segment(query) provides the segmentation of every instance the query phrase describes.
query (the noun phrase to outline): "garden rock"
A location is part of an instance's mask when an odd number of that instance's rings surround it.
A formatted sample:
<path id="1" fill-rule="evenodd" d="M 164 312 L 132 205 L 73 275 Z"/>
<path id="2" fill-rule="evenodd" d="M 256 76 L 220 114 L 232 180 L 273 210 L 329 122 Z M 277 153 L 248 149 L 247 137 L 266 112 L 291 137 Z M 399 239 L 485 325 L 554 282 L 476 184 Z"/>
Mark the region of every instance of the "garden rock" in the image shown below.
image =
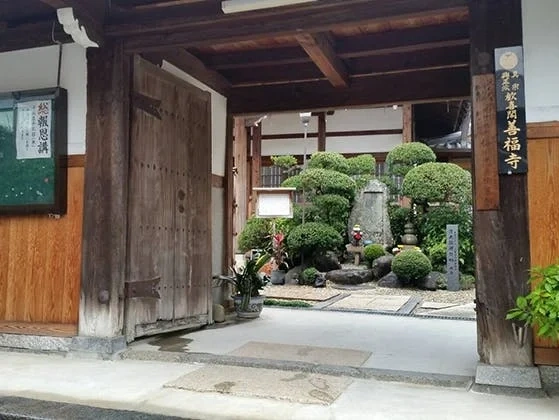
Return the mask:
<path id="1" fill-rule="evenodd" d="M 378 281 L 377 285 L 378 287 L 395 288 L 403 288 L 404 286 L 404 282 L 397 277 L 395 273 L 391 272 L 388 273 L 388 274 L 384 276 Z"/>
<path id="2" fill-rule="evenodd" d="M 325 277 L 327 281 L 328 280 L 338 284 L 344 284 L 349 285 L 360 284 L 370 282 L 373 280 L 372 271 L 370 270 L 354 269 L 356 270 L 336 270 L 328 272 Z"/>
<path id="3" fill-rule="evenodd" d="M 318 273 L 315 280 L 314 287 L 317 288 L 322 288 L 326 286 L 326 281 L 325 274 L 323 273 Z"/>
<path id="4" fill-rule="evenodd" d="M 385 276 L 391 272 L 391 264 L 394 257 L 391 255 L 385 255 L 387 256 L 382 256 L 374 260 L 372 266 L 372 271 L 375 278 L 379 279 Z"/>
<path id="5" fill-rule="evenodd" d="M 342 267 L 335 252 L 329 251 L 322 255 L 315 258 L 313 266 L 320 272 L 327 272 L 341 269 Z"/>
<path id="6" fill-rule="evenodd" d="M 296 266 L 288 271 L 285 276 L 285 284 L 298 284 L 298 281 L 302 274 L 304 267 L 302 266 Z"/>
<path id="7" fill-rule="evenodd" d="M 439 277 L 441 276 L 446 277 L 441 273 L 435 272 L 431 272 L 421 280 L 418 282 L 417 286 L 421 289 L 433 291 L 437 290 L 438 286 Z"/>

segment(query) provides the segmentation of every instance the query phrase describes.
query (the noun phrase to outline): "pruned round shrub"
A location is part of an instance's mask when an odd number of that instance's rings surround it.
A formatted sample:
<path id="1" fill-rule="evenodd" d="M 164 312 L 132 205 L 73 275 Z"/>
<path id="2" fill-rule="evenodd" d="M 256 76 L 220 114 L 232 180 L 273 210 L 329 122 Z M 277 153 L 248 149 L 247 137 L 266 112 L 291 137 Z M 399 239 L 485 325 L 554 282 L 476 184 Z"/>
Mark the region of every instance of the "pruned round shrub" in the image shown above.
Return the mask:
<path id="1" fill-rule="evenodd" d="M 424 143 L 416 142 L 412 142 L 399 145 L 392 149 L 388 154 L 386 159 L 387 169 L 389 174 L 394 175 L 404 176 L 413 168 L 422 164 L 436 161 L 436 156 L 432 149 Z"/>
<path id="2" fill-rule="evenodd" d="M 410 170 L 405 177 L 402 186 L 402 191 L 404 195 L 409 197 L 419 204 L 426 204 L 430 202 L 457 203 L 471 203 L 472 197 L 472 182 L 470 173 L 455 164 L 438 162 L 436 163 L 426 163 Z"/>
<path id="3" fill-rule="evenodd" d="M 398 276 L 398 278 L 409 284 L 414 284 L 425 277 L 431 272 L 432 268 L 431 262 L 430 262 L 428 257 L 419 251 L 413 250 L 404 250 L 394 257 L 391 267 L 393 272 Z"/>
<path id="4" fill-rule="evenodd" d="M 353 157 L 347 159 L 348 167 L 348 175 L 374 175 L 376 167 L 376 163 L 375 159 L 372 155 L 368 154 L 364 154 Z"/>
<path id="5" fill-rule="evenodd" d="M 366 246 L 365 245 L 363 252 L 363 256 L 365 261 L 366 261 L 369 268 L 371 267 L 374 260 L 386 254 L 383 245 L 377 244 L 370 244 Z"/>
<path id="6" fill-rule="evenodd" d="M 316 168 L 332 170 L 348 174 L 350 167 L 346 158 L 342 155 L 338 153 L 332 152 L 316 152 L 312 154 L 311 158 L 308 163 L 308 168 Z"/>
<path id="7" fill-rule="evenodd" d="M 270 244 L 270 221 L 267 219 L 253 217 L 248 219 L 245 226 L 239 235 L 238 242 L 238 249 L 242 252 L 246 252 L 252 249 L 267 249 Z"/>
<path id="8" fill-rule="evenodd" d="M 428 253 L 432 266 L 435 271 L 443 271 L 446 264 L 447 250 L 446 242 L 439 242 L 428 249 Z"/>
<path id="9" fill-rule="evenodd" d="M 311 267 L 304 269 L 299 280 L 299 284 L 302 285 L 313 285 L 315 284 L 316 276 L 319 272 L 316 268 L 312 267 Z"/>
<path id="10" fill-rule="evenodd" d="M 272 163 L 276 166 L 280 167 L 284 169 L 288 169 L 292 167 L 297 165 L 297 160 L 294 156 L 290 155 L 282 155 L 280 156 L 272 156 L 271 159 Z"/>
<path id="11" fill-rule="evenodd" d="M 342 236 L 332 227 L 326 224 L 315 222 L 310 222 L 297 226 L 292 230 L 287 238 L 287 245 L 291 253 L 299 253 L 306 256 L 316 255 L 326 251 L 338 249 L 343 243 Z"/>
<path id="12" fill-rule="evenodd" d="M 339 195 L 329 194 L 317 195 L 312 200 L 313 208 L 311 212 L 310 212 L 315 221 L 327 224 L 335 228 L 339 233 L 343 234 L 346 230 L 347 222 L 349 217 L 350 203 L 347 198 Z"/>
<path id="13" fill-rule="evenodd" d="M 349 200 L 350 204 L 354 200 L 356 192 L 356 183 L 351 177 L 343 173 L 332 170 L 317 168 L 312 168 L 304 171 L 300 174 L 289 178 L 281 184 L 285 187 L 294 187 L 300 191 L 304 189 L 311 197 L 315 195 L 333 194 L 342 196 Z"/>

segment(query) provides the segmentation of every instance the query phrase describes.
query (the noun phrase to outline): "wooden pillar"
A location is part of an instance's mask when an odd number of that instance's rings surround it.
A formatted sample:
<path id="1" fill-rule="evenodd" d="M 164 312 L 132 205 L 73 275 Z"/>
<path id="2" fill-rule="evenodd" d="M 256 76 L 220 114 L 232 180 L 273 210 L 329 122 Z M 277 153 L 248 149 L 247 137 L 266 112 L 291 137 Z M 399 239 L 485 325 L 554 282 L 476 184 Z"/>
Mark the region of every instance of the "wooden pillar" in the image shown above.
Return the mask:
<path id="1" fill-rule="evenodd" d="M 322 112 L 318 114 L 318 140 L 317 149 L 319 152 L 322 151 L 326 151 L 326 112 Z"/>
<path id="2" fill-rule="evenodd" d="M 262 152 L 262 129 L 260 124 L 253 127 L 252 136 L 252 188 L 259 187 L 261 184 L 261 174 Z"/>
<path id="3" fill-rule="evenodd" d="M 248 139 L 248 133 L 246 128 L 244 119 L 240 118 L 234 118 L 234 134 L 233 153 L 234 157 L 233 196 L 233 207 L 234 211 L 233 224 L 233 251 L 237 252 L 237 239 L 238 235 L 245 224 L 247 218 L 248 200 L 248 185 L 250 184 L 248 168 L 248 153 L 247 149 Z"/>
<path id="4" fill-rule="evenodd" d="M 228 273 L 229 269 L 233 264 L 234 258 L 233 240 L 234 230 L 234 174 L 233 170 L 234 162 L 234 156 L 233 152 L 234 146 L 234 119 L 232 115 L 228 114 L 226 124 L 226 137 L 225 160 L 225 178 L 224 193 L 225 197 L 224 204 L 224 227 L 225 233 L 222 269 L 223 273 Z"/>
<path id="5" fill-rule="evenodd" d="M 521 0 L 471 0 L 469 5 L 471 28 L 471 61 L 473 117 L 472 138 L 474 162 L 474 216 L 476 259 L 476 297 L 478 340 L 478 350 L 481 362 L 496 365 L 508 365 L 527 366 L 532 365 L 532 338 L 528 337 L 527 342 L 520 347 L 515 340 L 511 322 L 505 319 L 507 311 L 514 306 L 516 297 L 528 291 L 527 278 L 530 265 L 530 249 L 528 227 L 527 174 L 498 176 L 497 154 L 494 49 L 500 47 L 522 45 Z"/>
<path id="6" fill-rule="evenodd" d="M 403 136 L 402 143 L 409 143 L 413 141 L 413 108 L 412 104 L 403 104 Z"/>
<path id="7" fill-rule="evenodd" d="M 84 336 L 111 337 L 122 335 L 123 321 L 123 301 L 121 297 L 124 285 L 126 260 L 127 212 L 129 144 L 130 82 L 130 57 L 125 55 L 121 42 L 105 44 L 102 48 L 87 50 L 87 63 L 88 67 L 86 140 L 87 148 L 85 171 L 82 276 L 79 328 L 79 334 Z"/>

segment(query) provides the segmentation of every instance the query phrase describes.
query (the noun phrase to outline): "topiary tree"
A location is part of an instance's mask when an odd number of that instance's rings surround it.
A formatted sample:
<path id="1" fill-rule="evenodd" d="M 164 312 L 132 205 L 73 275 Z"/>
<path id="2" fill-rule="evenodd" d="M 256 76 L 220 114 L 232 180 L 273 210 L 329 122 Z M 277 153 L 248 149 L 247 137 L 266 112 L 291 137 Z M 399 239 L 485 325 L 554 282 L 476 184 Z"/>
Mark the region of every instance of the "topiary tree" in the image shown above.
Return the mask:
<path id="1" fill-rule="evenodd" d="M 271 228 L 271 223 L 269 219 L 266 219 L 253 217 L 248 219 L 243 229 L 239 235 L 237 246 L 240 252 L 246 252 L 252 249 L 269 249 L 271 242 L 270 236 Z"/>
<path id="2" fill-rule="evenodd" d="M 272 156 L 271 159 L 272 163 L 276 166 L 280 167 L 286 170 L 287 170 L 297 165 L 297 160 L 294 156 L 290 155 L 283 155 L 279 156 Z"/>
<path id="3" fill-rule="evenodd" d="M 372 155 L 368 154 L 364 154 L 353 157 L 347 159 L 348 167 L 347 175 L 374 175 L 376 167 L 376 163 L 375 159 Z"/>
<path id="4" fill-rule="evenodd" d="M 305 190 L 311 198 L 315 195 L 333 194 L 343 196 L 352 204 L 355 197 L 357 185 L 355 181 L 349 176 L 343 173 L 332 170 L 317 168 L 312 168 L 304 171 L 300 174 L 289 178 L 281 184 L 285 187 L 295 187 L 299 191 Z"/>
<path id="5" fill-rule="evenodd" d="M 416 142 L 402 144 L 397 146 L 389 152 L 386 159 L 387 170 L 390 175 L 404 176 L 413 168 L 422 164 L 436 161 L 436 155 L 430 147 L 422 143 Z"/>
<path id="6" fill-rule="evenodd" d="M 457 203 L 471 203 L 472 199 L 472 182 L 470 173 L 455 164 L 449 163 L 426 163 L 410 170 L 405 177 L 403 182 L 402 189 L 403 194 L 411 198 L 415 203 L 425 205 L 430 202 Z"/>
<path id="7" fill-rule="evenodd" d="M 342 155 L 338 153 L 332 152 L 316 152 L 312 154 L 311 158 L 308 163 L 308 168 L 317 168 L 331 170 L 343 173 L 348 175 L 349 169 L 349 165 L 347 159 Z"/>
<path id="8" fill-rule="evenodd" d="M 363 255 L 364 259 L 367 263 L 368 267 L 371 268 L 374 260 L 382 256 L 386 255 L 385 249 L 384 249 L 383 245 L 377 244 L 370 244 L 365 246 L 363 251 Z"/>
<path id="9" fill-rule="evenodd" d="M 349 216 L 350 204 L 348 199 L 339 195 L 329 194 L 317 195 L 312 200 L 312 207 L 309 212 L 310 216 L 309 220 L 327 224 L 335 228 L 342 235 L 345 233 Z"/>
<path id="10" fill-rule="evenodd" d="M 405 250 L 396 255 L 391 264 L 392 271 L 402 280 L 408 284 L 415 284 L 429 274 L 432 270 L 432 266 L 429 258 L 420 251 L 412 250 Z"/>
<path id="11" fill-rule="evenodd" d="M 325 251 L 338 249 L 342 246 L 343 242 L 342 236 L 332 227 L 324 223 L 310 222 L 295 227 L 290 233 L 287 238 L 287 246 L 292 254 L 296 253 L 305 256 L 303 257 L 314 256 L 324 253 Z"/>

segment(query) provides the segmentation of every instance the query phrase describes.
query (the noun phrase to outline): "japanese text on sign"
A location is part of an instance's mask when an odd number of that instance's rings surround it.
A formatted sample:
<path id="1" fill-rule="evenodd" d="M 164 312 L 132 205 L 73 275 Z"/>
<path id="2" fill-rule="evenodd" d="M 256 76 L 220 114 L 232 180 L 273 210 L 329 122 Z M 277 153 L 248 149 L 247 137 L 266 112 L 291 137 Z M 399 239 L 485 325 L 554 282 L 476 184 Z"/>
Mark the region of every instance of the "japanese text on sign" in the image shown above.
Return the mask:
<path id="1" fill-rule="evenodd" d="M 524 101 L 522 51 L 521 47 L 500 48 L 495 51 L 496 77 L 497 119 L 499 154 L 499 172 L 503 174 L 522 173 L 527 172 L 526 151 L 526 132 L 525 109 Z"/>
<path id="2" fill-rule="evenodd" d="M 52 156 L 51 143 L 51 124 L 52 108 L 50 100 L 43 100 L 19 103 L 16 105 L 16 147 L 17 159 L 26 159 L 49 158 Z"/>

